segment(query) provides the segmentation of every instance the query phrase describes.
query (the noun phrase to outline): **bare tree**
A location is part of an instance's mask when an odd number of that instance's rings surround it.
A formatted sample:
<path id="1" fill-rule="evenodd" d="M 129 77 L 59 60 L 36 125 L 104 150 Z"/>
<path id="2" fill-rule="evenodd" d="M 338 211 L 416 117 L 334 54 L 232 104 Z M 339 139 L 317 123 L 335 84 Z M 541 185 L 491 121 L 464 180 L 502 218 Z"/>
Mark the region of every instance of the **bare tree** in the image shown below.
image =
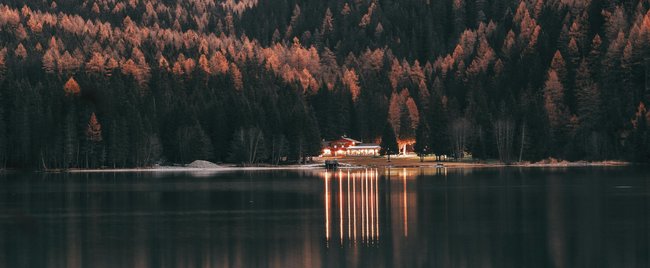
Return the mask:
<path id="1" fill-rule="evenodd" d="M 514 138 L 514 127 L 515 125 L 513 120 L 509 118 L 500 118 L 493 123 L 494 127 L 494 135 L 496 143 L 500 161 L 507 163 L 512 162 L 512 150 Z"/>
<path id="2" fill-rule="evenodd" d="M 234 139 L 232 144 L 231 161 L 238 162 L 245 164 L 253 164 L 263 159 L 265 151 L 263 132 L 259 128 L 253 127 L 251 128 L 241 129 L 235 132 Z"/>
<path id="3" fill-rule="evenodd" d="M 275 165 L 278 165 L 282 158 L 282 157 L 286 155 L 287 147 L 287 141 L 284 135 L 280 134 L 281 135 L 274 135 L 272 140 L 271 147 L 271 163 Z"/>

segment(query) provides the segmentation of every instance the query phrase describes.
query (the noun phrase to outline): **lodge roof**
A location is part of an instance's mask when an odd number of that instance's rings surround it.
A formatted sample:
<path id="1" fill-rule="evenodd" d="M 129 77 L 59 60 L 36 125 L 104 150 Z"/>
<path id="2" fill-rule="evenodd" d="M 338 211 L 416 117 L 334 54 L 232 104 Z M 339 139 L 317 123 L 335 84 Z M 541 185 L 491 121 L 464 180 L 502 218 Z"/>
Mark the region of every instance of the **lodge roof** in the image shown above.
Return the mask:
<path id="1" fill-rule="evenodd" d="M 362 142 L 351 138 L 345 137 L 347 136 L 343 136 L 342 135 L 341 140 L 344 140 L 355 143 L 360 143 Z"/>

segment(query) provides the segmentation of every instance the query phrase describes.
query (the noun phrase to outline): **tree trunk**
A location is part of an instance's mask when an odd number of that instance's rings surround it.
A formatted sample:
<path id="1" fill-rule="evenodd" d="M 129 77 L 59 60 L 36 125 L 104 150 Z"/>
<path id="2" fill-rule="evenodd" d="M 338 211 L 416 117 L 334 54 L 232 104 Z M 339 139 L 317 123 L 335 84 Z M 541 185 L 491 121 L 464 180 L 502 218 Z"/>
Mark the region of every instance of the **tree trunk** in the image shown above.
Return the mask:
<path id="1" fill-rule="evenodd" d="M 46 166 L 42 151 L 40 153 L 41 157 L 41 161 L 43 170 L 48 170 L 47 166 Z"/>

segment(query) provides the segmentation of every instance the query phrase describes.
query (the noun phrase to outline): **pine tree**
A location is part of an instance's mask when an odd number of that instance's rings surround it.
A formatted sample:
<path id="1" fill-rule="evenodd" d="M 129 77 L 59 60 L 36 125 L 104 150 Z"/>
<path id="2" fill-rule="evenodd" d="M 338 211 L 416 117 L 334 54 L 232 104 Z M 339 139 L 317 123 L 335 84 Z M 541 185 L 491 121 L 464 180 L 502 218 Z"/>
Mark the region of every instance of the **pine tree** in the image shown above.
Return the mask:
<path id="1" fill-rule="evenodd" d="M 9 117 L 13 120 L 9 129 L 11 131 L 10 138 L 12 146 L 10 157 L 11 156 L 18 166 L 25 167 L 29 167 L 35 162 L 32 153 L 32 141 L 31 137 L 32 131 L 29 118 L 30 118 L 30 97 L 32 94 L 32 89 L 30 84 L 24 81 L 18 81 L 14 83 L 15 93 L 13 101 L 12 113 Z"/>
<path id="2" fill-rule="evenodd" d="M 582 129 L 591 130 L 595 127 L 598 121 L 598 115 L 600 104 L 600 92 L 597 85 L 592 80 L 587 60 L 583 59 L 581 62 L 576 75 L 576 82 L 577 112 L 579 119 L 580 125 Z"/>
<path id="3" fill-rule="evenodd" d="M 6 167 L 7 160 L 8 160 L 7 136 L 7 132 L 6 125 L 4 117 L 4 111 L 3 107 L 0 107 L 0 169 L 2 169 Z M 0 103 L 2 103 L 2 97 L 0 92 Z"/>
<path id="4" fill-rule="evenodd" d="M 69 108 L 66 113 L 64 118 L 63 127 L 63 159 L 64 167 L 68 168 L 77 166 L 77 162 L 78 146 L 79 148 L 78 142 L 76 124 L 76 110 L 74 104 L 69 104 Z"/>
<path id="5" fill-rule="evenodd" d="M 648 129 L 648 125 L 650 122 L 650 113 L 646 108 L 643 102 L 641 102 L 638 107 L 635 115 L 632 121 L 633 130 L 632 133 L 631 145 L 630 150 L 632 154 L 632 158 L 634 161 L 648 163 L 646 162 L 650 162 L 650 130 Z"/>
<path id="6" fill-rule="evenodd" d="M 590 71 L 592 72 L 594 77 L 600 77 L 601 71 L 601 67 L 602 55 L 601 57 L 602 51 L 602 40 L 597 33 L 592 40 L 591 47 L 587 60 L 589 67 Z"/>
<path id="7" fill-rule="evenodd" d="M 614 145 L 618 144 L 618 138 L 613 136 L 616 131 L 621 129 L 626 117 L 623 113 L 622 108 L 625 104 L 623 102 L 623 97 L 625 93 L 621 92 L 621 81 L 624 81 L 625 76 L 622 71 L 621 64 L 621 58 L 623 50 L 626 45 L 625 39 L 625 35 L 621 30 L 615 40 L 610 40 L 608 48 L 603 60 L 603 74 L 606 69 L 607 75 L 602 76 L 602 81 L 601 94 L 603 102 L 601 102 L 601 111 L 602 117 L 599 125 L 605 132 L 610 133 L 609 142 Z M 615 147 L 612 149 L 616 150 L 619 149 Z"/>
<path id="8" fill-rule="evenodd" d="M 129 149 L 125 147 L 128 143 L 128 138 L 126 134 L 126 129 L 125 122 L 120 118 L 114 118 L 110 125 L 107 138 L 108 144 L 108 161 L 112 164 L 113 168 L 120 166 L 121 167 L 126 165 L 128 150 Z"/>
<path id="9" fill-rule="evenodd" d="M 192 126 L 190 139 L 188 148 L 189 148 L 190 155 L 188 159 L 189 161 L 194 160 L 213 160 L 213 146 L 210 139 L 206 134 L 201 126 L 198 122 L 195 122 L 194 126 Z"/>
<path id="10" fill-rule="evenodd" d="M 282 156 L 294 161 L 317 152 L 320 136 L 331 138 L 346 134 L 371 141 L 381 136 L 385 122 L 390 120 L 399 141 L 422 140 L 421 121 L 429 128 L 429 151 L 441 155 L 470 150 L 475 157 L 488 158 L 511 149 L 532 160 L 550 156 L 618 158 L 641 134 L 635 132 L 630 120 L 638 109 L 639 102 L 650 102 L 649 63 L 650 14 L 647 1 L 559 1 L 537 0 L 511 2 L 478 0 L 416 1 L 352 1 L 326 4 L 311 0 L 276 4 L 253 0 L 204 5 L 180 4 L 169 9 L 150 1 L 122 1 L 111 5 L 96 0 L 74 12 L 70 3 L 31 3 L 21 8 L 14 3 L 1 6 L 0 89 L 2 93 L 0 123 L 0 159 L 10 167 L 75 167 L 101 164 L 106 149 L 109 164 L 116 166 L 144 165 L 156 161 L 158 138 L 167 161 L 184 162 L 198 157 L 227 162 L 235 133 L 256 126 L 266 144 L 253 161 L 277 163 Z M 91 111 L 96 111 L 102 127 L 102 142 L 95 143 L 85 136 Z M 465 149 L 462 131 L 465 115 L 471 127 L 472 139 Z M 514 135 L 517 141 L 513 148 L 496 145 Z M 212 153 L 202 150 L 212 142 Z M 91 144 L 98 145 L 90 158 Z M 508 117 L 500 109 L 508 106 Z"/>
<path id="11" fill-rule="evenodd" d="M 306 126 L 303 131 L 304 139 L 306 144 L 305 155 L 309 157 L 316 156 L 321 154 L 321 140 L 320 133 L 316 119 L 314 115 L 311 113 L 307 115 L 305 124 Z"/>
<path id="12" fill-rule="evenodd" d="M 334 28 L 333 23 L 333 19 L 331 11 L 328 7 L 326 10 L 326 11 L 321 27 L 322 30 L 321 31 L 324 36 L 328 35 L 329 34 L 333 31 Z"/>
<path id="13" fill-rule="evenodd" d="M 431 140 L 430 135 L 430 131 L 428 125 L 425 121 L 421 121 L 418 126 L 416 133 L 416 142 L 414 146 L 415 151 L 420 158 L 420 162 L 424 162 L 424 156 L 430 153 L 430 142 Z"/>
<path id="14" fill-rule="evenodd" d="M 445 103 L 441 96 L 437 93 L 432 94 L 431 109 L 431 113 L 430 134 L 431 139 L 430 143 L 431 149 L 431 153 L 436 155 L 437 160 L 440 160 L 442 156 L 447 154 L 450 148 L 448 131 L 449 129 L 448 124 L 449 126 L 448 114 Z"/>
<path id="15" fill-rule="evenodd" d="M 385 154 L 388 158 L 389 163 L 390 161 L 390 155 L 395 154 L 399 151 L 397 140 L 393 126 L 387 121 L 384 128 L 382 133 L 380 147 L 381 147 L 380 151 L 380 155 L 384 156 Z"/>

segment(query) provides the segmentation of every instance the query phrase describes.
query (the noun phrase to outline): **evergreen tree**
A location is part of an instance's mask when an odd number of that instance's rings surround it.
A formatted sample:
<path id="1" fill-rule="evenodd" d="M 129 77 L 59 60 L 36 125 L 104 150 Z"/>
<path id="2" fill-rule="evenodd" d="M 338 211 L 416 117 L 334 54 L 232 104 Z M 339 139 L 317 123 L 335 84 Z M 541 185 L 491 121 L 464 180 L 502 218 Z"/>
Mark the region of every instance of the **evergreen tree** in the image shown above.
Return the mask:
<path id="1" fill-rule="evenodd" d="M 650 121 L 650 112 L 648 112 L 643 102 L 641 102 L 638 107 L 635 116 L 632 121 L 633 129 L 632 133 L 631 146 L 630 150 L 632 155 L 632 160 L 639 162 L 646 162 L 646 163 L 650 161 L 650 131 L 648 128 L 648 124 Z"/>
<path id="2" fill-rule="evenodd" d="M 597 123 L 598 108 L 600 107 L 600 93 L 597 84 L 592 80 L 587 61 L 583 60 L 581 63 L 576 75 L 577 100 L 578 112 L 581 119 L 581 124 L 586 127 L 591 128 Z"/>
<path id="3" fill-rule="evenodd" d="M 126 134 L 126 127 L 124 121 L 120 118 L 114 118 L 109 126 L 108 135 L 108 161 L 114 167 L 122 167 L 126 165 L 128 150 L 127 143 L 128 145 L 128 138 Z"/>
<path id="4" fill-rule="evenodd" d="M 191 159 L 198 160 L 213 160 L 213 146 L 210 140 L 199 123 L 195 122 L 194 126 L 192 126 L 192 135 L 189 142 L 190 142 L 189 147 L 191 154 Z"/>
<path id="5" fill-rule="evenodd" d="M 78 165 L 77 158 L 79 147 L 77 135 L 76 123 L 75 122 L 76 110 L 74 105 L 70 105 L 68 111 L 66 112 L 63 124 L 63 163 L 65 168 L 74 167 Z"/>
<path id="6" fill-rule="evenodd" d="M 66 168 L 104 164 L 123 167 L 147 165 L 161 160 L 179 164 L 197 157 L 228 162 L 236 132 L 256 126 L 266 144 L 254 162 L 300 161 L 317 152 L 321 137 L 331 139 L 345 134 L 370 141 L 381 137 L 386 120 L 391 122 L 400 141 L 417 139 L 420 122 L 425 122 L 430 131 L 430 153 L 459 155 L 465 148 L 478 158 L 495 158 L 505 147 L 494 144 L 502 138 L 522 134 L 512 149 L 528 161 L 552 156 L 567 158 L 610 158 L 633 157 L 621 150 L 629 148 L 633 127 L 630 120 L 637 111 L 639 102 L 650 102 L 649 42 L 650 17 L 647 2 L 561 1 L 457 1 L 357 1 L 338 3 L 310 0 L 281 3 L 272 1 L 227 1 L 218 5 L 200 5 L 182 1 L 173 6 L 173 12 L 151 3 L 120 3 L 107 8 L 101 2 L 75 6 L 71 1 L 6 1 L 0 7 L 0 88 L 4 134 L 0 131 L 3 165 L 19 168 Z M 83 160 L 94 145 L 84 134 L 92 111 L 96 113 L 105 133 L 89 161 Z M 472 132 L 466 147 L 463 132 L 468 124 Z M 501 106 L 507 107 L 509 117 L 504 117 Z M 210 145 L 212 153 L 199 146 Z"/>
<path id="7" fill-rule="evenodd" d="M 0 109 L 0 169 L 4 168 L 6 167 L 6 163 L 8 159 L 7 137 L 7 133 L 6 124 L 4 118 L 4 110 L 1 106 Z M 2 96 L 0 92 L 0 103 L 2 103 Z"/>
<path id="8" fill-rule="evenodd" d="M 416 142 L 414 146 L 415 151 L 420 158 L 420 162 L 423 162 L 426 155 L 430 153 L 430 142 L 431 140 L 430 135 L 430 131 L 428 125 L 426 121 L 422 121 L 418 126 L 416 133 Z"/>
<path id="9" fill-rule="evenodd" d="M 304 130 L 303 129 L 303 134 L 305 137 L 306 146 L 305 155 L 309 157 L 321 155 L 321 145 L 320 132 L 315 117 L 310 113 L 306 120 L 306 126 Z"/>
<path id="10" fill-rule="evenodd" d="M 384 156 L 385 154 L 388 158 L 389 163 L 390 161 L 390 155 L 395 154 L 399 151 L 397 140 L 393 126 L 388 122 L 387 122 L 382 133 L 380 147 L 380 155 Z"/>
<path id="11" fill-rule="evenodd" d="M 441 160 L 441 156 L 448 154 L 450 148 L 448 130 L 449 130 L 448 115 L 447 110 L 443 101 L 441 97 L 437 93 L 432 95 L 432 102 L 431 100 L 432 110 L 430 128 L 431 133 L 430 138 L 431 153 L 435 154 L 437 160 Z"/>

